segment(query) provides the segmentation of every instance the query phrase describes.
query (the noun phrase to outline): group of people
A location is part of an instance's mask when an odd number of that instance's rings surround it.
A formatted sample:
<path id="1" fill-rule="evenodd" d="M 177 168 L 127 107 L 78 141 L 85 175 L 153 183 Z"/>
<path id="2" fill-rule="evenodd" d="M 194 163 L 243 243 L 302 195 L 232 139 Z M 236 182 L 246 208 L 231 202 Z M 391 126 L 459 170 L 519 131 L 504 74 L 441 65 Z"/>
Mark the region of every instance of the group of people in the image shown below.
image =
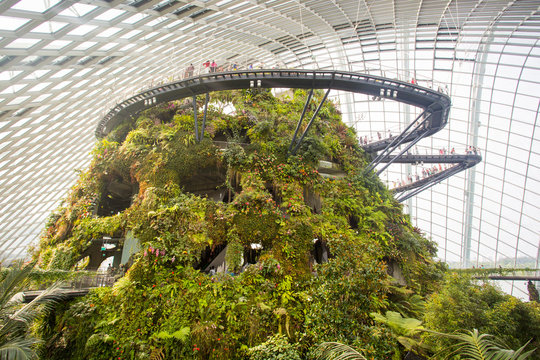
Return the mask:
<path id="1" fill-rule="evenodd" d="M 120 277 L 124 275 L 128 269 L 127 265 L 121 264 L 120 264 L 118 268 L 115 267 L 110 264 L 109 264 L 106 272 L 108 276 L 115 276 L 119 275 Z"/>
<path id="2" fill-rule="evenodd" d="M 479 155 L 479 151 L 478 148 L 477 148 L 473 146 L 468 146 L 468 148 L 466 148 L 466 154 L 470 155 L 474 154 L 475 155 Z"/>
<path id="3" fill-rule="evenodd" d="M 447 151 L 446 147 L 442 147 L 444 148 L 439 149 L 439 153 L 440 155 L 453 154 L 451 155 L 455 154 L 455 148 L 453 148 L 449 151 Z"/>
<path id="4" fill-rule="evenodd" d="M 211 63 L 210 60 L 207 60 L 207 61 L 203 63 L 203 67 L 206 73 L 215 73 L 217 69 L 217 63 L 213 59 Z"/>
<path id="5" fill-rule="evenodd" d="M 240 68 L 238 64 L 234 63 L 226 64 L 219 66 L 215 60 L 208 60 L 203 62 L 199 72 L 200 74 L 221 72 L 228 71 L 238 71 Z M 189 78 L 195 76 L 195 67 L 192 62 L 190 65 L 186 67 L 184 74 L 184 78 Z M 253 70 L 255 66 L 251 63 L 246 65 L 246 70 Z M 263 69 L 265 64 L 260 63 L 257 67 L 259 69 Z"/>
<path id="6" fill-rule="evenodd" d="M 421 176 L 418 172 L 415 174 L 409 174 L 406 179 L 398 179 L 392 182 L 393 184 L 393 188 L 405 186 L 411 184 L 415 181 L 419 181 L 429 177 L 444 170 L 452 168 L 456 164 L 443 164 L 438 164 L 431 167 L 422 167 Z M 453 147 L 449 150 L 445 147 L 439 149 L 439 155 L 455 154 L 455 148 Z M 478 148 L 469 145 L 466 149 L 465 154 L 469 155 L 472 154 L 480 154 Z M 418 149 L 416 146 L 414 152 L 418 154 Z M 406 155 L 411 155 L 408 151 Z M 416 163 L 416 165 L 420 165 L 420 163 Z M 427 149 L 426 152 L 427 155 Z"/>
<path id="7" fill-rule="evenodd" d="M 209 61 L 211 60 L 208 60 L 202 64 L 202 73 L 213 73 L 218 72 L 218 66 L 215 60 Z M 195 67 L 192 62 L 186 69 L 184 74 L 184 78 L 189 78 L 194 76 L 195 71 Z M 219 67 L 219 71 L 223 71 L 223 69 Z"/>
<path id="8" fill-rule="evenodd" d="M 413 175 L 410 172 L 406 179 L 398 179 L 395 181 L 393 181 L 393 188 L 407 186 L 405 185 L 411 184 L 416 181 L 422 180 L 442 171 L 453 167 L 456 164 L 446 165 L 448 164 L 440 165 L 442 164 L 437 164 L 426 168 L 422 167 L 421 176 L 417 173 Z"/>
<path id="9" fill-rule="evenodd" d="M 479 149 L 476 147 L 472 146 L 468 146 L 465 150 L 465 154 L 470 155 L 474 154 L 475 155 L 479 155 L 480 153 Z M 447 151 L 448 150 L 444 147 L 439 150 L 439 154 L 442 155 L 450 154 L 453 155 L 455 154 L 455 150 L 453 147 L 451 150 Z"/>
<path id="10" fill-rule="evenodd" d="M 375 140 L 372 134 L 368 139 L 368 136 L 366 134 L 363 138 L 362 136 L 359 137 L 360 145 L 367 145 Z M 383 140 L 384 132 L 377 132 L 377 136 L 378 140 L 379 141 Z M 390 129 L 389 129 L 387 133 L 388 134 L 386 138 L 392 138 L 392 133 Z"/>

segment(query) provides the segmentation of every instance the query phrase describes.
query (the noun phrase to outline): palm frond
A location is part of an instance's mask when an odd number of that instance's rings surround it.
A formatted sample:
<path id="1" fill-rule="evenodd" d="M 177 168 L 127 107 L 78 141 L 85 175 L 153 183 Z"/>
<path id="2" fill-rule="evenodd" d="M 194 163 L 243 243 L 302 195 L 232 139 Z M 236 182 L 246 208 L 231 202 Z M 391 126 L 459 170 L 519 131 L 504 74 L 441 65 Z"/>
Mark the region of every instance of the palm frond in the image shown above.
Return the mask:
<path id="1" fill-rule="evenodd" d="M 8 341 L 5 339 L 9 339 L 19 334 L 25 334 L 27 329 L 27 325 L 26 323 L 7 317 L 9 318 L 3 319 L 3 320 L 0 326 L 0 347 L 3 342 Z"/>
<path id="2" fill-rule="evenodd" d="M 477 329 L 458 334 L 438 334 L 457 340 L 457 342 L 447 353 L 445 359 L 448 359 L 455 355 L 472 360 L 523 360 L 528 358 L 534 353 L 535 349 L 524 352 L 528 343 L 527 343 L 517 350 L 506 349 L 499 343 L 493 335 L 487 334 L 480 334 Z"/>
<path id="3" fill-rule="evenodd" d="M 14 320 L 23 322 L 29 324 L 43 311 L 49 311 L 53 310 L 55 305 L 65 297 L 60 291 L 59 284 L 55 284 L 44 291 L 33 300 L 19 309 L 12 315 L 10 317 Z M 42 307 L 38 310 L 38 306 Z"/>
<path id="4" fill-rule="evenodd" d="M 0 359 L 19 360 L 35 359 L 36 355 L 33 347 L 41 341 L 34 338 L 18 338 L 7 342 L 0 345 Z"/>
<path id="5" fill-rule="evenodd" d="M 367 359 L 358 352 L 352 348 L 347 345 L 336 342 L 324 342 L 317 347 L 315 351 L 316 360 L 365 360 Z"/>
<path id="6" fill-rule="evenodd" d="M 30 264 L 23 266 L 19 263 L 14 267 L 8 270 L 6 275 L 0 283 L 0 310 L 5 308 L 15 293 L 19 292 L 24 286 L 27 283 L 28 277 L 33 268 L 34 264 Z"/>
<path id="7" fill-rule="evenodd" d="M 0 282 L 0 359 L 17 360 L 36 359 L 35 345 L 41 341 L 29 335 L 28 330 L 36 318 L 44 311 L 49 311 L 53 310 L 59 300 L 64 299 L 57 284 L 44 291 L 32 301 L 27 304 L 22 305 L 23 297 L 20 292 L 25 288 L 28 283 L 29 276 L 33 270 L 33 264 L 24 266 L 20 263 L 15 267 L 3 272 L 4 275 Z"/>
<path id="8" fill-rule="evenodd" d="M 391 311 L 387 311 L 384 316 L 378 313 L 371 312 L 370 315 L 375 321 L 385 324 L 391 328 L 396 334 L 406 336 L 413 336 L 424 329 L 421 321 L 413 318 L 404 318 L 400 313 Z"/>

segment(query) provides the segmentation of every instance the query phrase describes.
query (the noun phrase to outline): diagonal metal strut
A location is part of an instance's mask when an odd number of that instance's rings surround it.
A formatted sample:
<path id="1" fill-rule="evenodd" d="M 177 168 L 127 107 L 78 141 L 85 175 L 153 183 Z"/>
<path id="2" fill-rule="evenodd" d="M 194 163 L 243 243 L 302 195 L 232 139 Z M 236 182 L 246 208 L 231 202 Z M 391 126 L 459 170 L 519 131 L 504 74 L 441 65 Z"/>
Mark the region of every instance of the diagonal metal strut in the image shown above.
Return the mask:
<path id="1" fill-rule="evenodd" d="M 319 105 L 315 111 L 310 121 L 307 125 L 306 128 L 291 153 L 294 155 L 298 149 L 313 123 L 319 112 L 326 100 L 328 96 L 331 89 L 329 87 Z"/>
<path id="2" fill-rule="evenodd" d="M 380 164 L 382 159 L 388 155 L 397 148 L 405 141 L 408 136 L 407 132 L 420 118 L 426 114 L 427 110 L 425 110 L 420 114 L 418 115 L 416 119 L 407 126 L 402 133 L 394 138 L 390 144 L 376 156 L 367 167 L 365 171 L 367 173 L 373 170 L 376 166 Z M 421 123 L 417 125 L 411 133 L 423 127 L 426 122 L 431 118 L 431 112 L 422 121 Z"/>
<path id="3" fill-rule="evenodd" d="M 289 152 L 291 152 L 293 147 L 296 140 L 297 135 L 301 126 L 302 122 L 312 97 L 314 89 L 312 88 L 309 94 L 305 104 L 300 118 L 297 124 L 297 126 L 291 142 L 289 148 Z"/>
<path id="4" fill-rule="evenodd" d="M 426 131 L 412 141 L 407 144 L 405 148 L 401 151 L 392 159 L 385 164 L 382 168 L 377 171 L 377 175 L 379 175 L 389 166 L 413 146 L 427 135 L 427 131 Z"/>

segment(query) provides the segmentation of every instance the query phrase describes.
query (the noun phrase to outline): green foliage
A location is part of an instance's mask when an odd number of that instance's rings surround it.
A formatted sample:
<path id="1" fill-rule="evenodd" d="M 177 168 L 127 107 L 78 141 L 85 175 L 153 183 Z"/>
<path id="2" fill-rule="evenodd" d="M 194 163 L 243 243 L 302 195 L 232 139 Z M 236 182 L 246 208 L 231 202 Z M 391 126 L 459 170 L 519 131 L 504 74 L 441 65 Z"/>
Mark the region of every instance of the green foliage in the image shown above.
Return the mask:
<path id="1" fill-rule="evenodd" d="M 399 205 L 376 177 L 364 177 L 363 168 L 369 159 L 358 146 L 353 131 L 342 123 L 334 103 L 326 101 L 295 156 L 287 152 L 308 92 L 300 89 L 277 98 L 268 90 L 212 92 L 204 138 L 196 143 L 194 133 L 193 107 L 190 101 L 172 102 L 144 111 L 136 121 L 130 121 L 97 144 L 89 170 L 83 172 L 61 208 L 51 216 L 33 258 L 45 269 L 71 269 L 95 240 L 107 236 L 121 238 L 129 232 L 140 241 L 142 251 L 134 255 L 128 273 L 111 288 L 100 288 L 49 315 L 39 328 L 47 338 L 43 346 L 47 359 L 232 359 L 307 358 L 318 343 L 338 341 L 356 349 L 367 358 L 380 359 L 398 358 L 401 350 L 394 328 L 375 321 L 368 314 L 397 310 L 406 317 L 423 315 L 423 297 L 437 289 L 445 267 L 433 260 L 436 248 L 413 227 Z M 452 322 L 458 315 L 447 315 L 450 325 L 479 327 L 476 322 L 488 322 L 511 342 L 510 332 L 534 330 L 532 322 L 521 326 L 518 321 L 530 319 L 538 310 L 490 293 L 481 298 L 492 305 L 469 322 Z M 198 270 L 207 266 L 208 256 L 227 246 L 226 263 L 235 276 L 219 273 L 211 277 Z M 399 288 L 387 272 L 389 263 L 399 267 L 408 286 Z M 320 160 L 330 161 L 342 174 L 321 176 Z M 253 253 L 252 244 L 261 245 L 256 264 L 244 264 L 244 254 Z M 310 118 L 324 94 L 316 90 L 305 115 Z M 316 264 L 313 258 L 327 258 L 314 250 L 315 241 L 328 253 L 328 263 Z M 197 106 L 203 106 L 204 97 L 197 97 Z M 426 316 L 434 320 L 432 307 Z M 401 337 L 417 337 L 400 332 Z"/>
<path id="2" fill-rule="evenodd" d="M 294 344 L 290 344 L 285 336 L 281 335 L 277 335 L 270 338 L 265 342 L 257 346 L 248 349 L 249 360 L 300 360 L 301 358 Z"/>
<path id="3" fill-rule="evenodd" d="M 445 349 L 441 355 L 446 354 L 446 359 L 456 355 L 460 358 L 464 358 L 474 360 L 522 360 L 527 359 L 534 354 L 535 349 L 525 351 L 526 344 L 516 350 L 507 349 L 496 340 L 492 335 L 486 334 L 479 334 L 478 329 L 471 330 L 460 334 L 452 335 L 446 334 L 442 335 L 458 341 L 454 345 L 447 349 Z"/>
<path id="4" fill-rule="evenodd" d="M 190 334 L 190 329 L 189 327 L 185 327 L 172 333 L 170 333 L 166 331 L 161 331 L 151 336 L 153 337 L 153 338 L 165 340 L 174 339 L 182 341 L 186 341 L 188 338 Z"/>
<path id="5" fill-rule="evenodd" d="M 242 264 L 241 264 L 243 253 L 244 247 L 237 241 L 239 240 L 228 241 L 228 245 L 226 255 L 226 261 L 228 268 L 228 270 L 234 272 L 238 272 Z"/>
<path id="6" fill-rule="evenodd" d="M 36 345 L 42 341 L 30 334 L 30 329 L 34 322 L 45 312 L 52 311 L 57 303 L 62 297 L 59 292 L 58 285 L 54 285 L 45 290 L 29 303 L 23 304 L 20 292 L 24 290 L 30 282 L 30 278 L 34 265 L 33 263 L 23 266 L 20 262 L 8 270 L 2 269 L 2 279 L 0 282 L 0 358 L 8 360 L 27 359 L 33 359 L 37 357 L 36 350 Z"/>
<path id="7" fill-rule="evenodd" d="M 413 318 L 403 318 L 399 312 L 387 311 L 384 316 L 378 313 L 372 313 L 370 314 L 375 321 L 386 325 L 391 329 L 392 333 L 397 340 L 406 350 L 425 355 L 428 349 L 422 342 L 420 338 L 420 334 L 424 329 L 421 321 Z"/>
<path id="8" fill-rule="evenodd" d="M 470 277 L 464 274 L 449 273 L 446 277 L 443 285 L 439 292 L 433 294 L 429 299 L 426 305 L 426 312 L 424 318 L 426 327 L 439 332 L 451 333 L 464 329 L 477 329 L 482 333 L 487 333 L 498 337 L 508 346 L 516 348 L 532 339 L 532 347 L 538 347 L 540 336 L 540 308 L 534 303 L 524 303 L 513 297 L 506 295 L 487 283 L 476 284 Z M 433 340 L 434 344 L 440 347 L 449 347 L 451 340 L 444 338 Z"/>
<path id="9" fill-rule="evenodd" d="M 352 348 L 344 344 L 339 343 L 335 342 L 324 342 L 317 346 L 315 353 L 316 355 L 315 360 L 367 360 L 364 356 Z"/>

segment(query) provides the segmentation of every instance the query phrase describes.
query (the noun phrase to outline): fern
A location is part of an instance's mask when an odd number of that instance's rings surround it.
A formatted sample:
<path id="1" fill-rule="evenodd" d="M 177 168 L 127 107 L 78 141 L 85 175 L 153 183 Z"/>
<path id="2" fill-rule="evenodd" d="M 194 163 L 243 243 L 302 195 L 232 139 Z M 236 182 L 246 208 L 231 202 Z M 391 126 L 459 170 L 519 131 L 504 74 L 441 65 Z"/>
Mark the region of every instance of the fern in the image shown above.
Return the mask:
<path id="1" fill-rule="evenodd" d="M 165 358 L 165 354 L 163 348 L 154 348 L 151 353 L 150 356 L 150 360 L 164 360 Z"/>
<path id="2" fill-rule="evenodd" d="M 536 349 L 525 351 L 528 342 L 517 350 L 505 349 L 501 344 L 497 342 L 494 336 L 489 334 L 479 334 L 478 330 L 469 331 L 459 334 L 436 334 L 449 337 L 458 341 L 449 352 L 447 350 L 440 353 L 442 354 L 447 353 L 444 359 L 448 359 L 457 354 L 462 358 L 473 360 L 523 360 L 527 359 L 534 353 Z"/>
<path id="3" fill-rule="evenodd" d="M 324 342 L 317 347 L 315 351 L 315 360 L 366 360 L 366 358 L 358 352 L 352 348 L 347 345 L 336 342 Z"/>
<path id="4" fill-rule="evenodd" d="M 189 336 L 190 334 L 190 328 L 188 327 L 184 327 L 182 328 L 172 333 L 172 334 L 166 331 L 161 331 L 152 335 L 153 338 L 165 340 L 172 339 L 181 340 L 179 341 L 185 342 Z"/>

